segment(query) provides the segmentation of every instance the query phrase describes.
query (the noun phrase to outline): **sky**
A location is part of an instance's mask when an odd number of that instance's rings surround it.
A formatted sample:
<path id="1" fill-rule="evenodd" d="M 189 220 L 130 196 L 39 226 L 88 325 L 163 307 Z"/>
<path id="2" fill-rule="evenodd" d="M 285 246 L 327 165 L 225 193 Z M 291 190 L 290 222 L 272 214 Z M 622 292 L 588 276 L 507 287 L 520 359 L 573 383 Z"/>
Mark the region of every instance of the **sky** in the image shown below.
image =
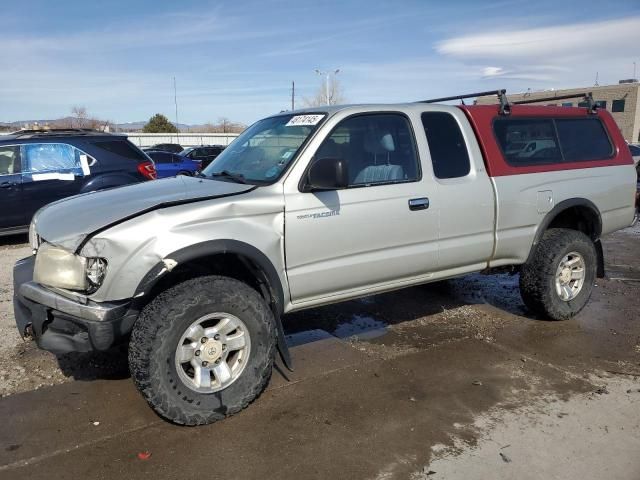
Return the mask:
<path id="1" fill-rule="evenodd" d="M 314 70 L 341 70 L 337 76 L 348 103 L 392 103 L 500 88 L 513 92 L 594 85 L 597 73 L 599 84 L 611 84 L 633 76 L 633 62 L 637 62 L 640 77 L 640 0 L 529 0 L 439 1 L 423 0 L 320 0 L 204 1 L 118 0 L 102 1 L 0 0 L 0 121 L 58 118 L 69 115 L 72 106 L 84 106 L 92 116 L 118 123 L 145 120 L 159 111 L 175 121 L 173 77 L 176 77 L 179 123 L 195 124 L 213 122 L 222 117 L 246 123 L 291 107 L 291 81 L 296 83 L 296 107 L 315 93 L 323 81 Z"/>

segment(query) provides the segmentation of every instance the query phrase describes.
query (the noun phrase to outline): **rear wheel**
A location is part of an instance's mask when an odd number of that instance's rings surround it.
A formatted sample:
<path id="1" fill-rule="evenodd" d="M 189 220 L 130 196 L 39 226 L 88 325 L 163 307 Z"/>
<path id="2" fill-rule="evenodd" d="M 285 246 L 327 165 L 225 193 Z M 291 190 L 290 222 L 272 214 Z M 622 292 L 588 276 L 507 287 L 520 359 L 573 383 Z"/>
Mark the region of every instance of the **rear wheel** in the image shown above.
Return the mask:
<path id="1" fill-rule="evenodd" d="M 143 309 L 133 328 L 129 350 L 129 365 L 134 382 L 147 401 L 159 415 L 175 423 L 189 425 L 208 424 L 233 414 L 244 408 L 262 392 L 270 376 L 275 353 L 276 331 L 273 315 L 262 297 L 247 285 L 234 279 L 216 276 L 207 276 L 186 281 L 162 293 Z"/>
<path id="2" fill-rule="evenodd" d="M 192 173 L 188 171 L 181 171 L 176 175 L 192 176 Z"/>
<path id="3" fill-rule="evenodd" d="M 597 255 L 593 241 L 582 232 L 568 229 L 554 228 L 545 232 L 533 255 L 533 258 L 522 267 L 520 277 L 520 292 L 526 306 L 534 312 L 553 320 L 564 320 L 576 315 L 586 304 L 591 294 L 597 268 Z"/>

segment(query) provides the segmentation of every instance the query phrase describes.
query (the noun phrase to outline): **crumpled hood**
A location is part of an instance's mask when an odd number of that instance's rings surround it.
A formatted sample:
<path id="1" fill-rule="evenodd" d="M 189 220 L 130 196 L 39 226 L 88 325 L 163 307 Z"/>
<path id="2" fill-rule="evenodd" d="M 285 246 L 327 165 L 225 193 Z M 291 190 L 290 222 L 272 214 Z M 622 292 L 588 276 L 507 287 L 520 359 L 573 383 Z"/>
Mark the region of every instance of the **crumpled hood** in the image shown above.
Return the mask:
<path id="1" fill-rule="evenodd" d="M 97 231 L 155 209 L 192 201 L 204 200 L 237 194 L 252 190 L 256 186 L 184 176 L 152 181 L 78 195 L 52 203 L 39 210 L 34 217 L 37 233 L 46 241 L 70 250 L 76 250 L 88 236 Z"/>

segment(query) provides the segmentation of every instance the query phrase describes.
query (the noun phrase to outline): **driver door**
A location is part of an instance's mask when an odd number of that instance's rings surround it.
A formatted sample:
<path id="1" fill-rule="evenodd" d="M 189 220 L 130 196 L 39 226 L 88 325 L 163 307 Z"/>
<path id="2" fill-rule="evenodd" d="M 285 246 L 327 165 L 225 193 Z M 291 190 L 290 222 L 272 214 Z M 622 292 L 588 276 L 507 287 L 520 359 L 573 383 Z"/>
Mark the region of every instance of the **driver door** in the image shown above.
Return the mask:
<path id="1" fill-rule="evenodd" d="M 341 158 L 347 162 L 349 174 L 349 187 L 341 190 L 308 192 L 286 190 L 285 213 L 285 244 L 287 271 L 292 303 L 300 303 L 337 295 L 356 295 L 421 276 L 428 277 L 437 269 L 438 241 L 438 214 L 427 207 L 437 193 L 433 181 L 423 177 L 412 127 L 408 118 L 404 114 L 390 112 L 351 116 L 341 121 L 318 148 L 314 158 Z"/>

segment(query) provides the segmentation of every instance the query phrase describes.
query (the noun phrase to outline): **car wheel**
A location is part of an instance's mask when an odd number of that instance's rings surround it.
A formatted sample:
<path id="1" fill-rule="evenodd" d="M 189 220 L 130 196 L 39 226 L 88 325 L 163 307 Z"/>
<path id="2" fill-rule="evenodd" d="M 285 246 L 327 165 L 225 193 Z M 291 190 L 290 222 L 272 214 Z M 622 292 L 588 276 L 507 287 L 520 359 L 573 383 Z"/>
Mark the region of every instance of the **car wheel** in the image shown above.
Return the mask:
<path id="1" fill-rule="evenodd" d="M 144 308 L 133 327 L 129 349 L 129 367 L 136 386 L 153 409 L 162 417 L 177 424 L 196 425 L 211 423 L 241 411 L 262 392 L 270 377 L 276 349 L 276 329 L 273 315 L 263 298 L 253 289 L 238 280 L 217 276 L 208 276 L 188 280 L 173 287 L 160 294 Z"/>
<path id="2" fill-rule="evenodd" d="M 568 229 L 554 228 L 546 231 L 536 248 L 532 259 L 522 266 L 520 277 L 520 292 L 526 306 L 534 312 L 552 320 L 564 320 L 572 317 L 582 310 L 591 295 L 597 269 L 597 255 L 593 241 L 584 233 Z"/>

